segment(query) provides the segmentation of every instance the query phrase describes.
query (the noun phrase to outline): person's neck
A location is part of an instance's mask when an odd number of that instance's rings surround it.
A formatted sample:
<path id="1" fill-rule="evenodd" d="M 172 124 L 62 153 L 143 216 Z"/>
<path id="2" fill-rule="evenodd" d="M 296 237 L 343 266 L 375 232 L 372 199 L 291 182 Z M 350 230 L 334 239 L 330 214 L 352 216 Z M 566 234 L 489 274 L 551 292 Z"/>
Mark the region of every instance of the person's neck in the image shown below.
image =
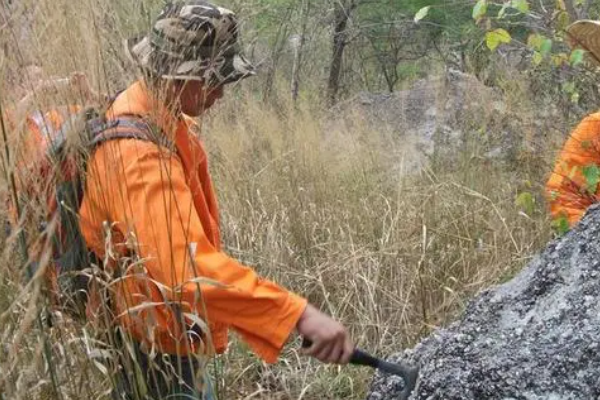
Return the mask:
<path id="1" fill-rule="evenodd" d="M 167 110 L 172 117 L 176 119 L 180 119 L 183 113 L 181 107 L 179 96 L 175 89 L 171 85 L 165 84 L 157 84 L 150 88 L 152 101 L 156 104 L 153 104 L 154 108 L 163 109 Z"/>
<path id="2" fill-rule="evenodd" d="M 150 83 L 142 81 L 142 87 L 145 92 L 146 90 L 147 107 L 149 114 L 161 128 L 165 132 L 174 132 L 179 123 L 184 118 L 179 105 L 178 99 L 171 95 L 170 93 L 164 85 L 154 85 Z"/>

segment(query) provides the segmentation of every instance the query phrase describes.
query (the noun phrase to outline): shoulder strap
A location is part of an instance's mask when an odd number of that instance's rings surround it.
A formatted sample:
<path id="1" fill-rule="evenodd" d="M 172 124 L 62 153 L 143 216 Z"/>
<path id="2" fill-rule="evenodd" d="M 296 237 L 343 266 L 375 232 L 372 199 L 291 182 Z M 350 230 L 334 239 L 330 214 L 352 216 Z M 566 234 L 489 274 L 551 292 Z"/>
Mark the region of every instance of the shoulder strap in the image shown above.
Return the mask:
<path id="1" fill-rule="evenodd" d="M 174 143 L 154 124 L 139 116 L 131 115 L 124 115 L 118 117 L 113 120 L 97 119 L 90 121 L 88 124 L 90 131 L 90 148 L 94 148 L 110 140 L 127 139 L 133 139 L 151 142 L 168 149 L 174 152 L 175 148 Z"/>

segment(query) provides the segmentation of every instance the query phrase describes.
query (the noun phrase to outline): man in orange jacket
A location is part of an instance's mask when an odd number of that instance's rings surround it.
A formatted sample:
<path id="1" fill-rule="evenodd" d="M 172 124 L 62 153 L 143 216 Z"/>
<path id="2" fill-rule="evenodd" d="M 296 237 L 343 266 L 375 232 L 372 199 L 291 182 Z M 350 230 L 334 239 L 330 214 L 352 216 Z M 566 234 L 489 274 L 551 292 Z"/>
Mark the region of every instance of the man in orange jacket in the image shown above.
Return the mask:
<path id="1" fill-rule="evenodd" d="M 165 384 L 172 378 L 179 396 L 200 398 L 193 382 L 196 367 L 192 355 L 224 352 L 227 345 L 228 329 L 236 331 L 255 353 L 269 363 L 275 362 L 283 346 L 295 330 L 313 343 L 305 353 L 324 362 L 346 364 L 349 360 L 354 347 L 345 327 L 307 303 L 305 299 L 261 278 L 252 270 L 226 255 L 221 248 L 217 203 L 207 164 L 207 157 L 202 144 L 192 130 L 192 118 L 200 116 L 223 96 L 225 85 L 253 75 L 255 71 L 239 50 L 237 19 L 231 11 L 200 0 L 191 0 L 166 4 L 148 35 L 127 41 L 128 54 L 142 70 L 146 78 L 136 82 L 117 97 L 107 113 L 108 120 L 133 116 L 153 127 L 161 138 L 155 142 L 127 138 L 107 141 L 96 148 L 89 160 L 85 192 L 80 210 L 80 228 L 89 248 L 102 260 L 133 253 L 142 261 L 133 264 L 115 284 L 114 308 L 119 323 L 135 342 L 144 366 L 148 367 L 150 354 L 160 353 L 163 357 L 153 357 L 155 364 L 173 356 L 184 360 L 176 378 L 163 375 L 147 377 L 148 392 L 158 399 L 173 391 Z M 122 391 L 131 392 L 132 386 L 126 382 Z"/>
<path id="2" fill-rule="evenodd" d="M 551 214 L 558 226 L 563 230 L 576 224 L 582 217 L 589 206 L 597 202 L 600 190 L 600 111 L 586 117 L 571 134 L 560 153 L 552 174 L 546 186 L 546 192 Z M 583 20 L 573 23 L 567 30 L 567 39 L 572 46 L 586 51 L 590 60 L 597 65 L 600 65 L 600 23 L 596 21 Z"/>

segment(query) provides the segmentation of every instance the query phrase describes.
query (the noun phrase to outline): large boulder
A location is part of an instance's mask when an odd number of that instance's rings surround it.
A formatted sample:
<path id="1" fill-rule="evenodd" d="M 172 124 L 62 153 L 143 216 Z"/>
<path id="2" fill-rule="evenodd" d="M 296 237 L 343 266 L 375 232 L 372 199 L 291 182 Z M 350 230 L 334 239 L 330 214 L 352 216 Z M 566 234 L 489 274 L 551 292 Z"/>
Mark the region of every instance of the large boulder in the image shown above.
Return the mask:
<path id="1" fill-rule="evenodd" d="M 431 158 L 439 160 L 441 155 L 451 163 L 468 149 L 472 156 L 501 161 L 511 161 L 525 153 L 538 154 L 542 147 L 554 141 L 562 142 L 564 136 L 569 130 L 569 126 L 554 104 L 542 104 L 539 98 L 535 104 L 524 96 L 508 95 L 502 90 L 486 86 L 474 76 L 449 69 L 445 73 L 421 79 L 413 83 L 409 88 L 391 93 L 375 93 L 363 92 L 333 108 L 330 122 L 326 130 L 331 136 L 340 131 L 344 136 L 349 132 L 367 132 L 369 137 L 379 135 L 383 140 L 385 148 L 383 153 L 390 155 L 390 170 L 400 169 L 406 172 L 417 171 L 428 165 Z M 331 141 L 338 149 L 345 141 L 335 136 Z M 340 153 L 349 154 L 354 150 L 350 142 L 346 148 L 340 149 Z M 474 141 L 478 144 L 474 147 L 468 144 Z"/>
<path id="2" fill-rule="evenodd" d="M 580 224 L 564 237 L 553 242 L 519 274 L 508 282 L 484 291 L 469 304 L 460 320 L 428 337 L 413 349 L 391 357 L 392 361 L 404 360 L 420 365 L 419 383 L 411 396 L 411 400 L 494 400 L 567 400 L 600 398 L 600 204 L 590 209 Z M 368 400 L 397 400 L 403 382 L 398 378 L 376 375 Z"/>

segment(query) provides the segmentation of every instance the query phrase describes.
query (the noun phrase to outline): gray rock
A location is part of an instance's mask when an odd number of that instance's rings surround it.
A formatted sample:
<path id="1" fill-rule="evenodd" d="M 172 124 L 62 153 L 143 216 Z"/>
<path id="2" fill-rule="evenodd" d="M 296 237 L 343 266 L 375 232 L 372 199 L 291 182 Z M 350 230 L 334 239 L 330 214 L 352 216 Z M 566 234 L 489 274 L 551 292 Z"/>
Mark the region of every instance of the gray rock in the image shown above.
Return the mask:
<path id="1" fill-rule="evenodd" d="M 460 320 L 428 337 L 413 349 L 391 357 L 391 361 L 403 360 L 421 365 L 419 382 L 410 400 L 480 400 L 487 399 L 510 400 L 555 400 L 600 399 L 600 204 L 590 208 L 583 221 L 564 237 L 549 244 L 545 250 L 511 281 L 484 291 L 469 304 Z M 403 381 L 376 374 L 368 400 L 396 400 Z"/>
<path id="2" fill-rule="evenodd" d="M 510 99 L 500 90 L 486 86 L 474 76 L 449 69 L 444 74 L 428 77 L 414 82 L 409 88 L 391 93 L 374 93 L 364 92 L 338 105 L 331 110 L 331 118 L 326 128 L 327 132 L 353 132 L 364 131 L 371 135 L 380 135 L 386 142 L 385 153 L 390 155 L 390 170 L 395 171 L 403 168 L 405 172 L 416 172 L 428 165 L 432 159 L 457 160 L 466 150 L 474 157 L 509 162 L 518 158 L 521 153 L 533 154 L 548 145 L 550 137 L 564 137 L 571 127 L 562 116 L 555 105 L 527 103 Z M 349 154 L 353 148 L 339 148 L 340 153 Z M 337 137 L 331 141 L 338 147 L 342 141 Z M 474 141 L 478 146 L 469 146 Z"/>

